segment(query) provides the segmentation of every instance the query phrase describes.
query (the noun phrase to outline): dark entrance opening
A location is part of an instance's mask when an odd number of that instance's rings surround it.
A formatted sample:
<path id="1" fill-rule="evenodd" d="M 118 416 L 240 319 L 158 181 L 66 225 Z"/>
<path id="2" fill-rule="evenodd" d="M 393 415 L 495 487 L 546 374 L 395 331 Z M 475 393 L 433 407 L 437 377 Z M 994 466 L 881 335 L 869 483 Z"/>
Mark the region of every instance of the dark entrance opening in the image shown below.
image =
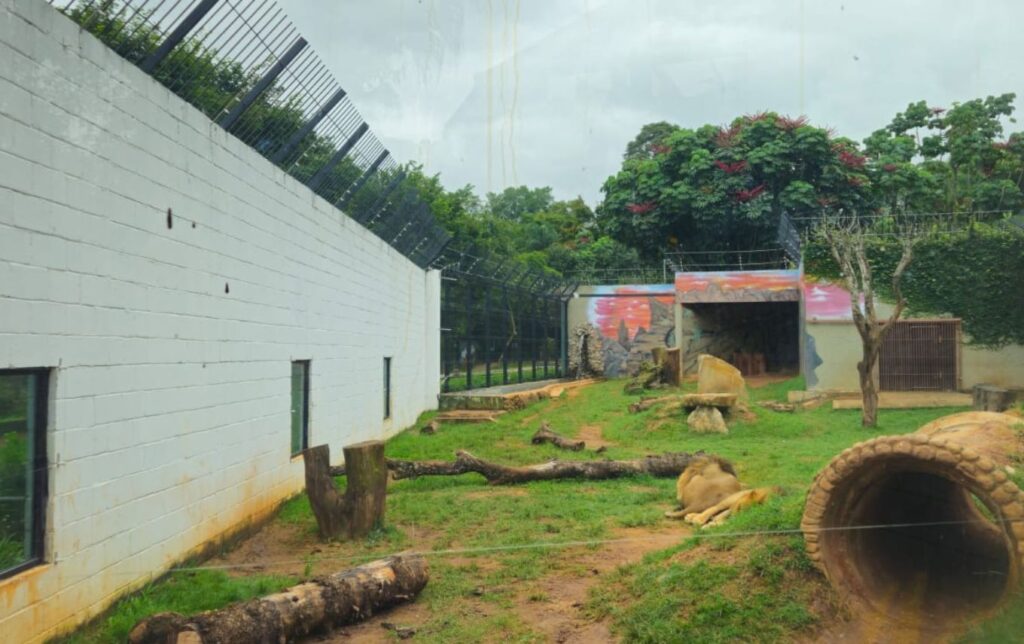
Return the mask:
<path id="1" fill-rule="evenodd" d="M 687 358 L 684 367 L 688 373 L 695 371 L 696 356 L 703 353 L 713 355 L 734 364 L 744 375 L 777 374 L 799 374 L 799 303 L 787 302 L 694 303 L 683 305 L 685 310 L 683 328 L 688 337 L 684 339 L 684 350 Z"/>

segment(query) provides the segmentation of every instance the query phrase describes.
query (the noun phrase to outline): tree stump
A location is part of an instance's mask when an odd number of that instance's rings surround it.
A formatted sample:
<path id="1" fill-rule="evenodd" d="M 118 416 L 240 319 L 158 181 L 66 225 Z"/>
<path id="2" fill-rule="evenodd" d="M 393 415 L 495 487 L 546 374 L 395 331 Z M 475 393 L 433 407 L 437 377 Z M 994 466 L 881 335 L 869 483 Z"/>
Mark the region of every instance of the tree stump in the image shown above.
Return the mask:
<path id="1" fill-rule="evenodd" d="M 1014 394 L 1006 389 L 987 384 L 980 384 L 973 387 L 973 409 L 980 411 L 1002 412 L 1010 407 L 1014 399 Z"/>
<path id="2" fill-rule="evenodd" d="M 681 350 L 678 348 L 670 348 L 665 350 L 665 356 L 662 368 L 662 377 L 664 382 L 669 385 L 677 387 L 681 385 L 682 379 L 682 373 Z"/>
<path id="3" fill-rule="evenodd" d="M 347 484 L 344 494 L 339 493 L 331 475 L 328 445 L 317 446 L 303 451 L 307 494 L 322 537 L 326 539 L 365 537 L 384 520 L 386 492 L 388 470 L 384 456 L 384 444 L 380 441 L 369 441 L 343 447 Z"/>

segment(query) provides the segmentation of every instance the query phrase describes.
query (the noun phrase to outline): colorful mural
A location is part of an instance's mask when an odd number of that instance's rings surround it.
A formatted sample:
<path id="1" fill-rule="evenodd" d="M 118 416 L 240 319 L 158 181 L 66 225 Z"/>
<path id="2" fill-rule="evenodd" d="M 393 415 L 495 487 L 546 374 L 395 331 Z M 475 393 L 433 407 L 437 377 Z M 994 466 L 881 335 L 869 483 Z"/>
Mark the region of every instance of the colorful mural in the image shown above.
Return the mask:
<path id="1" fill-rule="evenodd" d="M 849 292 L 842 287 L 829 281 L 806 278 L 803 285 L 805 308 L 805 319 L 809 321 L 852 321 L 851 305 Z M 860 306 L 863 307 L 863 299 Z"/>
<path id="2" fill-rule="evenodd" d="M 759 271 L 682 272 L 675 275 L 675 288 L 682 303 L 718 303 L 743 302 L 798 301 L 800 296 L 801 274 L 799 270 L 765 270 Z"/>
<path id="3" fill-rule="evenodd" d="M 651 348 L 671 345 L 674 326 L 673 304 L 676 295 L 664 285 L 632 285 L 628 286 L 597 286 L 588 300 L 588 322 L 596 327 L 603 337 L 604 375 L 612 377 L 634 373 L 642 361 L 651 359 Z"/>

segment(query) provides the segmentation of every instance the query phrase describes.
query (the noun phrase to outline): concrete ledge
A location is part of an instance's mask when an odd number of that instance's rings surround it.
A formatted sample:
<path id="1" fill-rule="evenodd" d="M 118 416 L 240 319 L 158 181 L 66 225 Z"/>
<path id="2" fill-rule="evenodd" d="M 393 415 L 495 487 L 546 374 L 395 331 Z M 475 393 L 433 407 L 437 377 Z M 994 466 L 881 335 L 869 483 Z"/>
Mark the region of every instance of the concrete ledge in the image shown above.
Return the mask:
<path id="1" fill-rule="evenodd" d="M 954 392 L 881 392 L 879 396 L 879 409 L 901 409 L 947 407 L 970 407 L 972 403 L 972 398 L 970 394 Z M 833 409 L 862 409 L 862 398 L 858 395 L 851 398 L 838 398 L 833 401 Z"/>

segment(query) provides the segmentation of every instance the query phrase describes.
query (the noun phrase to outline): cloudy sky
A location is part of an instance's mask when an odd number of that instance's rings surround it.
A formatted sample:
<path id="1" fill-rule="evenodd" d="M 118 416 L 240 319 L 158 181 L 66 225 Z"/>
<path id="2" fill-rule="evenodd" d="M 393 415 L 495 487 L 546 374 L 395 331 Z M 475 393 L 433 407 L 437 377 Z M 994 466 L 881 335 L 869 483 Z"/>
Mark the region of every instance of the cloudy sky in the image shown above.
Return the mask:
<path id="1" fill-rule="evenodd" d="M 293 21 L 332 69 L 370 125 L 398 160 L 419 160 L 451 189 L 470 182 L 480 194 L 513 185 L 551 186 L 559 199 L 582 195 L 591 205 L 599 201 L 601 183 L 618 168 L 625 145 L 645 123 L 664 120 L 686 127 L 725 123 L 738 115 L 766 110 L 805 116 L 858 140 L 885 124 L 910 102 L 925 99 L 933 106 L 1008 91 L 1024 96 L 1019 26 L 1024 23 L 1024 1 L 988 0 L 973 3 L 951 0 L 732 0 L 607 0 L 281 0 Z"/>

